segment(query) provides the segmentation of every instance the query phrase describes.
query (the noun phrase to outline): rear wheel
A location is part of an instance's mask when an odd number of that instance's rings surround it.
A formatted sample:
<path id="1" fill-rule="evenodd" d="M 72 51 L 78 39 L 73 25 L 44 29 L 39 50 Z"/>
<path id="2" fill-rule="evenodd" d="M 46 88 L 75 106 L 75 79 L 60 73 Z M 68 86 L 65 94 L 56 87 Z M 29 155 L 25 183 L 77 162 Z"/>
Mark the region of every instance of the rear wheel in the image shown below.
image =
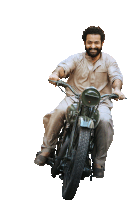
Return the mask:
<path id="1" fill-rule="evenodd" d="M 87 155 L 89 145 L 90 135 L 90 129 L 82 127 L 80 127 L 79 130 L 79 138 L 77 144 L 73 149 L 71 153 L 71 160 L 67 162 L 67 164 L 64 171 L 64 178 L 63 182 L 62 195 L 64 199 L 69 200 L 73 199 L 74 195 L 75 195 L 81 179 L 85 163 Z"/>

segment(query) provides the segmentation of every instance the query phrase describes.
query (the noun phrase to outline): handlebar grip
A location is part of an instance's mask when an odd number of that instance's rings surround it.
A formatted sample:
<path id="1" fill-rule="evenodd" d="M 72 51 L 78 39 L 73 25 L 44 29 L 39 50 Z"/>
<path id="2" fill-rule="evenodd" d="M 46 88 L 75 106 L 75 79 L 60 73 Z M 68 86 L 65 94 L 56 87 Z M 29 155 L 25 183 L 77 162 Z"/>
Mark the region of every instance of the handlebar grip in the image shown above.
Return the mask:
<path id="1" fill-rule="evenodd" d="M 57 83 L 57 81 L 52 80 L 48 79 L 48 81 L 53 81 L 51 82 Z"/>
<path id="2" fill-rule="evenodd" d="M 111 97 L 113 99 L 119 98 L 120 97 L 116 94 L 112 94 Z"/>
<path id="3" fill-rule="evenodd" d="M 68 84 L 61 80 L 56 81 L 48 79 L 48 81 L 52 81 L 52 82 L 56 83 L 57 86 L 61 86 L 64 87 L 64 88 L 68 86 Z"/>

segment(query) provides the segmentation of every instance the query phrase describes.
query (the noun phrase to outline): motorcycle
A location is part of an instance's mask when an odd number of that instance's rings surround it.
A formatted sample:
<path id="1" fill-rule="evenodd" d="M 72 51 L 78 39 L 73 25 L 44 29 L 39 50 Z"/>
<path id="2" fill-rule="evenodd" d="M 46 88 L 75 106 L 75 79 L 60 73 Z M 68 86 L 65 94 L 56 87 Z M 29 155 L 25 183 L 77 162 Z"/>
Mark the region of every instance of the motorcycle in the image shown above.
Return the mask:
<path id="1" fill-rule="evenodd" d="M 47 80 L 53 82 L 64 92 L 60 86 L 64 87 L 66 90 L 67 86 L 73 93 L 78 101 L 73 103 L 67 108 L 66 117 L 63 128 L 59 134 L 57 145 L 56 144 L 57 148 L 47 160 L 47 164 L 51 166 L 51 173 L 53 178 L 55 178 L 57 174 L 62 181 L 63 179 L 62 195 L 65 200 L 69 200 L 73 199 L 79 186 L 80 180 L 82 180 L 86 177 L 90 177 L 90 181 L 92 181 L 93 173 L 93 166 L 91 157 L 94 146 L 94 132 L 99 122 L 99 115 L 98 106 L 107 99 L 114 99 L 119 97 L 115 94 L 105 94 L 101 96 L 98 90 L 94 87 L 89 87 L 84 90 L 81 94 L 77 93 L 76 89 L 63 81 L 59 80 L 60 81 Z"/>

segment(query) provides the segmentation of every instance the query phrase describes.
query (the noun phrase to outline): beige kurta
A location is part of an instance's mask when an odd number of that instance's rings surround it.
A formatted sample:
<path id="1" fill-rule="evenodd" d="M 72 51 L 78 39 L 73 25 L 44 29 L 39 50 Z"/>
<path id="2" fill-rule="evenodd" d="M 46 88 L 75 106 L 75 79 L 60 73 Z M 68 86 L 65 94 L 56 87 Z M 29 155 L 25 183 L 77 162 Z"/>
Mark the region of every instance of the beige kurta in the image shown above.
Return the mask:
<path id="1" fill-rule="evenodd" d="M 87 56 L 84 51 L 83 53 L 79 53 L 71 56 L 69 57 L 65 60 L 59 63 L 57 67 L 63 67 L 65 72 L 65 74 L 64 78 L 68 77 L 69 76 L 67 83 L 77 88 L 79 93 L 83 92 L 83 90 L 90 86 L 94 86 L 100 93 L 101 95 L 106 94 L 111 94 L 112 92 L 112 84 L 114 80 L 119 79 L 123 82 L 123 77 L 117 63 L 114 58 L 107 54 L 102 52 L 101 55 L 100 59 L 94 64 L 92 62 L 91 57 Z M 67 87 L 67 94 L 69 95 L 73 95 L 73 94 Z M 113 107 L 112 106 L 111 102 L 108 101 L 109 105 L 109 107 Z"/>

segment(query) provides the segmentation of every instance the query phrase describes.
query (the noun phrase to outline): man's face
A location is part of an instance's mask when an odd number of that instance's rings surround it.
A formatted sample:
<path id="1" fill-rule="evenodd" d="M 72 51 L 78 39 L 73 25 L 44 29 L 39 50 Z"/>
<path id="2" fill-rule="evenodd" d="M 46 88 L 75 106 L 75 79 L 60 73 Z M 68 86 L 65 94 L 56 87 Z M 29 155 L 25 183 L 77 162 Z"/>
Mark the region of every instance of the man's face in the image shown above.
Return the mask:
<path id="1" fill-rule="evenodd" d="M 102 49 L 103 42 L 102 44 L 101 40 L 101 36 L 98 34 L 88 34 L 86 37 L 86 41 L 84 42 L 85 46 L 85 49 L 88 55 L 92 57 L 95 57 L 99 55 Z"/>

